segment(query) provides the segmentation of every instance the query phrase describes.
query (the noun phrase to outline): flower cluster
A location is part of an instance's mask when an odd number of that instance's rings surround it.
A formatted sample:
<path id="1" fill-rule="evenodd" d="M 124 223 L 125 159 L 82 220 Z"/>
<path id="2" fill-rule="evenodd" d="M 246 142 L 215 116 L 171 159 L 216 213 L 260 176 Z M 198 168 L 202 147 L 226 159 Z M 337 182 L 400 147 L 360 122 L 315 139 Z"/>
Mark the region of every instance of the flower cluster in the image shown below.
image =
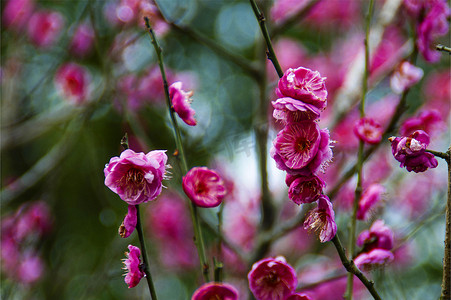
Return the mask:
<path id="1" fill-rule="evenodd" d="M 428 134 L 422 130 L 417 130 L 407 137 L 391 137 L 390 139 L 393 154 L 396 160 L 400 162 L 400 167 L 405 167 L 409 172 L 413 171 L 416 173 L 423 172 L 430 168 L 437 168 L 438 163 L 434 155 L 425 151 L 431 141 Z"/>
<path id="2" fill-rule="evenodd" d="M 285 127 L 277 134 L 270 153 L 278 168 L 287 172 L 286 182 L 289 188 L 289 198 L 297 204 L 318 202 L 318 207 L 311 212 L 304 224 L 304 228 L 319 232 L 321 242 L 328 241 L 334 237 L 336 232 L 336 227 L 332 205 L 327 196 L 322 194 L 326 183 L 316 175 L 320 171 L 324 171 L 332 157 L 331 142 L 328 130 L 320 128 L 317 122 L 321 112 L 326 108 L 328 93 L 325 86 L 325 78 L 320 76 L 319 72 L 301 67 L 296 69 L 288 69 L 279 81 L 276 93 L 279 99 L 272 102 L 274 108 L 273 117 L 283 123 Z"/>

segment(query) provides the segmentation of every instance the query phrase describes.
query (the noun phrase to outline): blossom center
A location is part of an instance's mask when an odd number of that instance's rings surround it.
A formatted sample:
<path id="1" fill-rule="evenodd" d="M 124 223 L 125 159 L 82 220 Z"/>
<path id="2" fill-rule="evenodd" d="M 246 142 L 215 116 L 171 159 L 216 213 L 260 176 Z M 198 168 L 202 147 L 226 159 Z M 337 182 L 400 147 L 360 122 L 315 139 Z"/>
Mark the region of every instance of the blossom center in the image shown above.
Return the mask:
<path id="1" fill-rule="evenodd" d="M 295 144 L 295 148 L 297 152 L 303 152 L 305 150 L 310 148 L 310 141 L 309 141 L 305 139 L 298 139 Z"/>
<path id="2" fill-rule="evenodd" d="M 276 272 L 277 271 L 271 270 L 266 276 L 267 283 L 272 284 L 270 285 L 275 285 L 279 283 L 280 281 L 280 279 Z"/>

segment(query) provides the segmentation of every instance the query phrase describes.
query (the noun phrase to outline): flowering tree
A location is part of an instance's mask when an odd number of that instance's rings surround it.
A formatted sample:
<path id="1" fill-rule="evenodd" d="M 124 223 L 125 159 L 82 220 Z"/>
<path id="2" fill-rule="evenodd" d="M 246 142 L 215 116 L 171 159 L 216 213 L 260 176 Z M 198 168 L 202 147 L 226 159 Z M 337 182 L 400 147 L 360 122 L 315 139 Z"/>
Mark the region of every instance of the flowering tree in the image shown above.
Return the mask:
<path id="1" fill-rule="evenodd" d="M 133 298 L 168 299 L 283 299 L 450 299 L 451 264 L 450 127 L 451 71 L 449 67 L 449 4 L 443 0 L 380 0 L 360 1 L 292 0 L 215 2 L 210 0 L 186 1 L 128 0 L 41 3 L 31 0 L 10 0 L 2 2 L 2 141 L 1 240 L 2 298 L 115 299 Z"/>

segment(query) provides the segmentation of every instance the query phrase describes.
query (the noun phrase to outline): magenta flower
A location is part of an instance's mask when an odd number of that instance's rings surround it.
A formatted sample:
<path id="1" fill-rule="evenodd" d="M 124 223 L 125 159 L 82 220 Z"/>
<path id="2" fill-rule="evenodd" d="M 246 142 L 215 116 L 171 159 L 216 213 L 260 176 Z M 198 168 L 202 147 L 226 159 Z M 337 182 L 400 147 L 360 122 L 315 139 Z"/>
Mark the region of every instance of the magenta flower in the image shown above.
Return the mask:
<path id="1" fill-rule="evenodd" d="M 274 147 L 271 150 L 271 155 L 276 162 L 277 167 L 282 170 L 286 171 L 291 174 L 300 174 L 304 175 L 315 174 L 321 169 L 322 171 L 327 166 L 332 157 L 332 152 L 330 148 L 330 142 L 328 129 L 320 130 L 318 124 L 312 121 L 299 121 L 301 122 L 287 124 L 282 131 L 278 133 L 276 138 L 273 142 Z"/>
<path id="2" fill-rule="evenodd" d="M 203 207 L 215 207 L 221 204 L 222 200 L 226 194 L 226 191 L 224 183 L 220 176 L 216 172 L 205 167 L 193 167 L 183 178 L 183 190 L 190 200 L 198 206 Z"/>
<path id="3" fill-rule="evenodd" d="M 325 85 L 325 77 L 321 77 L 319 71 L 313 71 L 306 68 L 300 67 L 296 69 L 289 68 L 279 81 L 276 92 L 279 98 L 288 97 L 299 100 L 306 103 L 311 104 L 320 110 L 323 110 L 327 104 L 327 91 Z"/>
<path id="4" fill-rule="evenodd" d="M 358 206 L 357 215 L 356 215 L 358 220 L 366 220 L 369 218 L 371 210 L 374 208 L 381 199 L 382 194 L 385 192 L 385 188 L 381 185 L 376 183 L 372 183 L 364 192 L 359 201 Z"/>
<path id="5" fill-rule="evenodd" d="M 39 280 L 42 276 L 44 272 L 44 265 L 41 258 L 39 256 L 31 254 L 26 254 L 25 257 L 21 258 L 19 265 L 17 267 L 17 279 L 21 282 L 27 284 L 31 284 Z"/>
<path id="6" fill-rule="evenodd" d="M 365 251 L 366 252 L 376 248 L 390 250 L 393 248 L 394 240 L 394 234 L 392 230 L 384 224 L 384 220 L 376 220 L 373 224 L 369 230 L 365 230 L 360 233 L 357 239 L 357 245 L 360 247 L 364 247 Z"/>
<path id="7" fill-rule="evenodd" d="M 382 138 L 383 131 L 380 124 L 371 118 L 367 118 L 363 117 L 355 123 L 354 130 L 355 135 L 361 140 L 366 143 L 371 144 L 376 144 L 380 142 Z"/>
<path id="8" fill-rule="evenodd" d="M 407 61 L 403 61 L 403 62 L 399 64 L 395 71 L 390 80 L 390 85 L 392 89 L 395 93 L 400 94 L 420 81 L 423 76 L 424 72 L 421 68 L 416 67 Z"/>
<path id="9" fill-rule="evenodd" d="M 62 30 L 64 26 L 64 18 L 59 12 L 53 11 L 41 11 L 33 14 L 29 21 L 28 26 L 28 35 L 31 40 L 37 47 L 44 48 L 52 46 L 57 40 L 60 35 Z"/>
<path id="10" fill-rule="evenodd" d="M 83 23 L 76 28 L 73 36 L 69 46 L 71 53 L 79 57 L 83 57 L 90 53 L 93 47 L 94 43 L 95 34 L 93 29 L 90 25 Z"/>
<path id="11" fill-rule="evenodd" d="M 280 98 L 275 101 L 271 101 L 274 108 L 273 117 L 277 120 L 281 120 L 284 124 L 306 120 L 315 120 L 320 116 L 320 112 L 318 108 L 311 104 L 305 103 L 299 100 L 287 97 L 283 97 L 285 98 Z"/>
<path id="12" fill-rule="evenodd" d="M 137 210 L 136 206 L 132 205 L 128 205 L 128 212 L 124 219 L 124 220 L 118 230 L 119 234 L 122 238 L 126 238 L 130 236 L 133 231 L 135 230 L 137 223 Z"/>
<path id="13" fill-rule="evenodd" d="M 430 143 L 429 135 L 425 132 L 421 130 L 417 130 L 408 137 L 391 137 L 390 140 L 392 148 L 392 152 L 396 160 L 400 162 L 400 167 L 405 167 L 409 172 L 413 171 L 417 173 L 426 171 L 429 168 L 433 168 L 437 167 L 438 163 L 433 154 L 424 151 Z"/>
<path id="14" fill-rule="evenodd" d="M 192 296 L 191 300 L 208 300 L 212 299 L 223 300 L 238 300 L 238 293 L 236 289 L 232 286 L 228 284 L 223 283 L 209 282 L 211 283 L 206 283 L 201 286 L 196 290 Z"/>
<path id="15" fill-rule="evenodd" d="M 141 152 L 136 154 L 133 150 L 127 149 L 121 153 L 120 157 L 112 157 L 104 169 L 105 179 L 105 185 L 121 197 L 120 198 L 130 205 L 136 205 L 153 200 L 161 193 L 162 187 L 162 181 L 165 177 L 167 157 L 164 150 L 155 150 L 145 154 Z"/>
<path id="16" fill-rule="evenodd" d="M 61 66 L 57 71 L 55 77 L 55 84 L 58 90 L 62 96 L 70 102 L 74 104 L 81 104 L 86 101 L 88 96 L 89 76 L 87 70 L 83 67 L 77 64 L 73 63 L 68 63 Z"/>
<path id="17" fill-rule="evenodd" d="M 295 293 L 297 294 L 293 294 L 286 298 L 284 299 L 287 300 L 312 300 L 312 298 L 308 295 L 304 293 Z"/>
<path id="18" fill-rule="evenodd" d="M 192 126 L 194 126 L 198 123 L 194 117 L 195 112 L 190 106 L 191 101 L 192 103 L 191 96 L 193 95 L 193 91 L 185 92 L 182 88 L 182 82 L 179 81 L 172 84 L 169 88 L 169 95 L 174 110 L 179 116 L 186 124 Z"/>
<path id="19" fill-rule="evenodd" d="M 21 31 L 26 25 L 33 11 L 34 7 L 34 0 L 9 0 L 5 5 L 3 10 L 2 21 L 5 26 L 10 29 L 14 29 L 16 31 Z"/>
<path id="20" fill-rule="evenodd" d="M 315 175 L 307 175 L 309 176 L 297 175 L 299 176 L 287 174 L 286 178 L 286 182 L 289 187 L 288 194 L 289 198 L 294 202 L 299 205 L 305 203 L 310 203 L 318 200 L 321 195 L 326 184 L 322 179 Z"/>
<path id="21" fill-rule="evenodd" d="M 253 264 L 251 271 L 248 274 L 249 287 L 254 296 L 258 300 L 283 300 L 295 291 L 297 283 L 296 271 L 286 261 L 284 257 L 279 256 L 275 258 L 269 258 L 263 259 Z"/>
<path id="22" fill-rule="evenodd" d="M 308 214 L 304 223 L 304 229 L 311 231 L 319 231 L 319 238 L 322 243 L 329 241 L 335 236 L 337 230 L 337 226 L 335 222 L 335 215 L 332 206 L 332 204 L 329 199 L 326 195 L 321 195 L 318 201 L 317 207 L 308 212 Z"/>
<path id="23" fill-rule="evenodd" d="M 126 270 L 125 278 L 125 282 L 128 286 L 128 288 L 132 288 L 136 286 L 145 275 L 141 267 L 141 262 L 140 258 L 141 252 L 139 248 L 132 245 L 128 245 L 129 252 L 124 252 L 127 258 L 123 260 L 124 266 L 123 270 Z"/>
<path id="24" fill-rule="evenodd" d="M 367 253 L 363 253 L 356 257 L 354 260 L 355 265 L 361 270 L 365 271 L 369 271 L 375 268 L 380 267 L 394 260 L 394 255 L 389 251 L 384 249 L 380 249 L 376 248 Z"/>
<path id="25" fill-rule="evenodd" d="M 434 49 L 434 40 L 438 37 L 445 35 L 449 29 L 448 21 L 447 19 L 450 15 L 450 9 L 446 1 L 430 1 L 428 10 L 424 18 L 417 28 L 417 36 L 418 34 L 417 45 L 419 51 L 427 62 L 436 62 L 440 60 L 441 54 Z"/>

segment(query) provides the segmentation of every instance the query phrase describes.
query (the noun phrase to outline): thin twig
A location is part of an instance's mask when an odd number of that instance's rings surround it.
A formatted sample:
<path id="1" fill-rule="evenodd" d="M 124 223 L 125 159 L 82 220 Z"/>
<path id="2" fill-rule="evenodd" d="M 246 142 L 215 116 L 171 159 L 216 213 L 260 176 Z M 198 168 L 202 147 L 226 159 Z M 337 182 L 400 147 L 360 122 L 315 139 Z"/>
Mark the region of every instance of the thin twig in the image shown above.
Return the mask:
<path id="1" fill-rule="evenodd" d="M 451 160 L 451 148 L 450 146 L 447 152 L 448 158 L 447 157 L 448 171 L 448 189 L 446 210 L 445 231 L 445 239 L 444 243 L 445 245 L 444 250 L 443 269 L 443 273 L 441 291 L 441 300 L 449 300 L 451 297 Z"/>
<path id="2" fill-rule="evenodd" d="M 436 46 L 436 50 L 446 52 L 451 55 L 451 48 L 449 47 L 444 46 L 444 45 L 439 44 L 437 45 Z"/>

